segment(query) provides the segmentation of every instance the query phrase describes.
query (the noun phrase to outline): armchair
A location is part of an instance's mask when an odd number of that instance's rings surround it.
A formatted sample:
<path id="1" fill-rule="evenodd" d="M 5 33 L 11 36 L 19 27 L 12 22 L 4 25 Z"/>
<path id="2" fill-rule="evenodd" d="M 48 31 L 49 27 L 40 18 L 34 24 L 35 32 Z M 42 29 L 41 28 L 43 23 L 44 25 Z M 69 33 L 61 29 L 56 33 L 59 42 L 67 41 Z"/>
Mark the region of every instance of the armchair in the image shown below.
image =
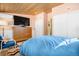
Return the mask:
<path id="1" fill-rule="evenodd" d="M 7 41 L 5 44 L 1 35 L 0 37 L 0 48 L 1 50 L 7 48 L 14 46 L 16 46 L 16 41 L 15 40 Z"/>

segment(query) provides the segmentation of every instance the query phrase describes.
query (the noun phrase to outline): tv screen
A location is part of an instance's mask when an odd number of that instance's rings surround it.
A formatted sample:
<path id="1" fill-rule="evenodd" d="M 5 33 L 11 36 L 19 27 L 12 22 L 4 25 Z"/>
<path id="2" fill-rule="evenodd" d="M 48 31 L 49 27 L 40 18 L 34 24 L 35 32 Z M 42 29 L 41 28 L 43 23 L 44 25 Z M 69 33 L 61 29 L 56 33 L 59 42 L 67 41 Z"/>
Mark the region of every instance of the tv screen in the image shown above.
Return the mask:
<path id="1" fill-rule="evenodd" d="M 23 17 L 14 15 L 14 25 L 18 25 L 25 26 L 30 26 L 30 18 Z"/>

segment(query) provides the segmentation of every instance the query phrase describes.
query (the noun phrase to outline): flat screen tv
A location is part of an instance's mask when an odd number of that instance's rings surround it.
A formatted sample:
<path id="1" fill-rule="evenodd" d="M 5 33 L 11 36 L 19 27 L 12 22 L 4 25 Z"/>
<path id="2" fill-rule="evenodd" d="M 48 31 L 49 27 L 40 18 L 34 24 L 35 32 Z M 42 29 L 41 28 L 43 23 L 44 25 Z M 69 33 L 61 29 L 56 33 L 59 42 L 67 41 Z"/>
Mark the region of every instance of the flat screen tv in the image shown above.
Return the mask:
<path id="1" fill-rule="evenodd" d="M 13 19 L 14 17 L 14 25 L 18 25 L 25 26 L 30 26 L 30 18 L 23 17 L 14 15 Z"/>

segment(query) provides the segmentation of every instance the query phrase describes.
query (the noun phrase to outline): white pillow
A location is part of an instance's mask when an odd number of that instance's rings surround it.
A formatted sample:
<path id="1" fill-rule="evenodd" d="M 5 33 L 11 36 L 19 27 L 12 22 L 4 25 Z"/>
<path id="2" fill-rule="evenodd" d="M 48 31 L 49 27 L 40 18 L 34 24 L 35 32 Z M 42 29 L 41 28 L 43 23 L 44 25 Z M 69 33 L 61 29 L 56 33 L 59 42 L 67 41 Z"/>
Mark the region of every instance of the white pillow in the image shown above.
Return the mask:
<path id="1" fill-rule="evenodd" d="M 71 39 L 67 39 L 59 44 L 60 45 L 58 45 L 54 48 L 57 48 L 63 45 L 66 45 L 79 41 L 79 39 L 77 38 L 73 38 Z"/>
<path id="2" fill-rule="evenodd" d="M 79 41 L 79 39 L 77 38 L 72 38 L 70 42 L 71 43 Z"/>

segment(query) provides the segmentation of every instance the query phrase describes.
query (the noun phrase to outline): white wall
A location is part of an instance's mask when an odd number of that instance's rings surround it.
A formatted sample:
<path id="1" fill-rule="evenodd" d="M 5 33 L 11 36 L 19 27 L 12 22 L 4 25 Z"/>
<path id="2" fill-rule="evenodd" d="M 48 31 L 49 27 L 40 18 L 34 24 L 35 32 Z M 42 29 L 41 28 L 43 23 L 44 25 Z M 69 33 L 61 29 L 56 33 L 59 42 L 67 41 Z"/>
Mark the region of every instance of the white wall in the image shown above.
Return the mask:
<path id="1" fill-rule="evenodd" d="M 4 29 L 4 37 L 8 37 L 11 41 L 13 38 L 13 32 L 12 28 L 10 29 Z"/>
<path id="2" fill-rule="evenodd" d="M 3 25 L 8 25 L 8 23 L 6 21 L 0 20 L 0 26 Z"/>
<path id="3" fill-rule="evenodd" d="M 3 25 L 7 24 L 5 25 L 7 25 L 11 24 L 9 25 L 14 25 L 13 15 L 5 13 L 0 13 L 0 23 L 3 22 L 2 26 Z"/>
<path id="4" fill-rule="evenodd" d="M 66 37 L 67 33 L 67 27 L 66 22 L 67 24 L 66 15 L 65 13 L 64 15 L 62 14 L 58 15 L 53 15 L 53 22 L 52 23 L 53 27 L 51 28 L 53 28 L 52 33 L 55 35 L 65 35 Z"/>
<path id="5" fill-rule="evenodd" d="M 79 11 L 72 11 L 74 12 L 70 12 L 67 14 L 68 26 L 68 35 L 71 36 L 75 37 L 79 37 Z"/>
<path id="6" fill-rule="evenodd" d="M 12 19 L 13 17 L 14 16 L 6 13 L 0 13 L 0 17 L 3 18 Z"/>
<path id="7" fill-rule="evenodd" d="M 44 34 L 44 13 L 41 13 L 36 15 L 35 24 L 35 36 L 39 36 Z"/>
<path id="8" fill-rule="evenodd" d="M 54 8 L 52 8 L 52 15 L 53 13 L 52 18 L 53 19 L 52 23 L 53 27 L 52 25 L 52 33 L 55 35 L 62 35 L 74 37 L 79 37 L 79 3 L 65 3 L 63 4 L 58 6 Z"/>
<path id="9" fill-rule="evenodd" d="M 73 11 L 69 12 L 60 14 L 57 14 L 53 15 L 53 34 L 56 35 L 63 35 L 71 37 L 79 37 L 79 11 Z"/>
<path id="10" fill-rule="evenodd" d="M 14 25 L 13 16 L 13 15 L 2 13 L 0 13 L 0 27 L 2 26 L 2 28 L 1 28 L 0 29 L 2 29 L 3 32 L 3 29 L 4 29 L 4 36 L 5 36 L 9 38 L 13 38 L 13 31 L 11 25 Z M 5 27 L 8 27 L 8 29 L 6 28 L 5 30 Z M 3 34 L 3 33 L 2 31 L 0 34 Z"/>

